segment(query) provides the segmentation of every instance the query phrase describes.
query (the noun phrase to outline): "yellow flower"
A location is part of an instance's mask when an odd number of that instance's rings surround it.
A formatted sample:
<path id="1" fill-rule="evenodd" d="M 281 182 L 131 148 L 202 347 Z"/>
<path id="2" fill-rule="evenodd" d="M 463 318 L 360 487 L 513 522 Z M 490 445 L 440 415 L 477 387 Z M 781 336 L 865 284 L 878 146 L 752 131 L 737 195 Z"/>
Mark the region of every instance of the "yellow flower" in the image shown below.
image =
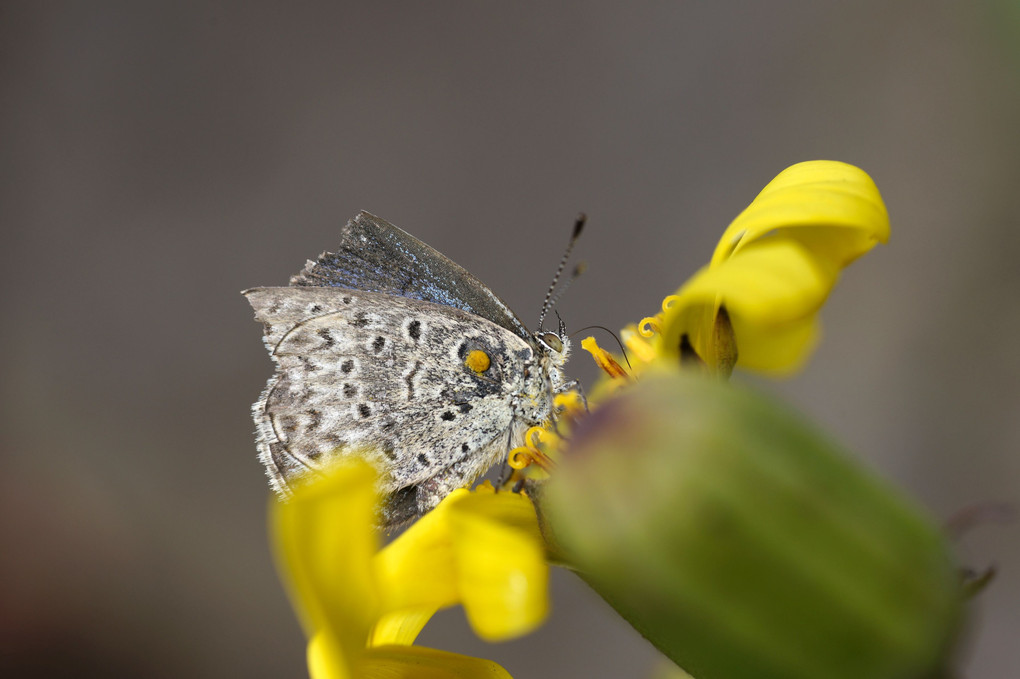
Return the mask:
<path id="1" fill-rule="evenodd" d="M 636 373 L 658 361 L 674 366 L 683 359 L 701 360 L 713 372 L 728 374 L 734 364 L 750 370 L 776 374 L 792 372 L 804 363 L 816 343 L 818 332 L 817 315 L 846 265 L 889 237 L 889 220 L 882 198 L 870 177 L 857 167 L 834 161 L 811 161 L 797 164 L 781 172 L 727 228 L 710 262 L 662 304 L 662 312 L 624 329 L 621 335 Z M 602 363 L 606 354 L 593 342 L 581 344 Z"/>
<path id="2" fill-rule="evenodd" d="M 300 489 L 289 502 L 273 504 L 271 522 L 280 569 L 309 640 L 308 663 L 312 679 L 346 679 L 352 677 L 508 677 L 504 670 L 493 662 L 411 645 L 437 609 L 460 604 L 477 635 L 492 641 L 523 635 L 538 626 L 547 615 L 548 562 L 534 507 L 528 497 L 483 486 L 473 491 L 457 490 L 381 551 L 375 531 L 375 474 L 366 464 L 340 466 L 330 476 Z M 817 338 L 817 314 L 845 266 L 889 235 L 888 216 L 872 180 L 858 168 L 831 161 L 815 161 L 791 166 L 770 183 L 725 232 L 709 264 L 663 302 L 663 312 L 622 330 L 629 361 L 609 355 L 590 338 L 581 342 L 617 386 L 651 367 L 675 368 L 682 361 L 702 362 L 713 372 L 727 374 L 734 365 L 774 373 L 793 370 L 805 360 Z M 588 411 L 581 395 L 571 392 L 556 396 L 557 422 L 527 431 L 524 445 L 508 455 L 517 482 L 541 480 L 556 472 L 560 449 L 569 443 L 574 422 Z"/>
<path id="3" fill-rule="evenodd" d="M 375 472 L 365 463 L 340 466 L 332 474 L 299 490 L 291 500 L 272 504 L 271 527 L 281 572 L 308 638 L 308 668 L 313 679 L 392 677 L 509 677 L 503 668 L 489 661 L 410 645 L 437 609 L 461 603 L 476 634 L 491 641 L 525 634 L 539 625 L 547 614 L 548 567 L 534 509 L 528 497 L 510 493 L 495 493 L 491 487 L 457 491 L 379 552 L 375 528 Z"/>

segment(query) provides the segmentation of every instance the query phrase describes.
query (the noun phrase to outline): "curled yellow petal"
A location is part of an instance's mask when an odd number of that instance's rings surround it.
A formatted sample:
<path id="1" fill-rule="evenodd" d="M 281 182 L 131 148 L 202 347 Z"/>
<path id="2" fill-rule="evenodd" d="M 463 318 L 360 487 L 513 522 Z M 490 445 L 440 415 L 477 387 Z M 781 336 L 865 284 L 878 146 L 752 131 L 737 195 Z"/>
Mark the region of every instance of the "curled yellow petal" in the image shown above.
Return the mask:
<path id="1" fill-rule="evenodd" d="M 890 236 L 888 214 L 874 181 L 859 168 L 835 161 L 811 161 L 794 165 L 780 173 L 727 228 L 709 264 L 664 303 L 655 350 L 671 364 L 682 353 L 689 358 L 691 349 L 712 371 L 726 375 L 736 359 L 736 365 L 749 369 L 782 374 L 796 369 L 804 362 L 818 339 L 817 314 L 837 281 L 842 268 Z"/>
<path id="2" fill-rule="evenodd" d="M 788 167 L 763 189 L 755 199 L 727 228 L 712 257 L 711 266 L 716 266 L 742 249 L 764 238 L 787 238 L 800 243 L 816 256 L 837 269 L 844 267 L 878 243 L 888 242 L 890 230 L 888 214 L 878 189 L 867 173 L 857 167 L 837 161 L 808 161 Z"/>
<path id="3" fill-rule="evenodd" d="M 679 300 L 666 314 L 658 350 L 663 357 L 678 356 L 682 339 L 685 335 L 700 357 L 710 366 L 715 367 L 716 351 L 712 343 L 716 316 L 721 306 L 726 306 L 739 354 L 738 364 L 746 368 L 770 372 L 784 372 L 796 368 L 813 347 L 817 334 L 815 315 L 825 301 L 835 281 L 835 273 L 826 267 L 820 267 L 814 257 L 800 245 L 791 241 L 767 240 L 747 249 L 716 267 L 707 267 L 696 274 L 678 293 Z"/>
<path id="4" fill-rule="evenodd" d="M 500 638 L 530 630 L 535 624 L 536 610 L 544 611 L 547 577 L 534 509 L 526 497 L 496 491 L 484 484 L 475 492 L 457 490 L 380 552 L 376 553 L 376 474 L 370 466 L 361 462 L 340 466 L 296 491 L 289 503 L 273 502 L 270 519 L 280 570 L 309 638 L 307 657 L 311 679 L 510 677 L 501 667 L 490 661 L 410 646 L 436 609 L 463 601 L 471 620 L 475 609 L 485 607 L 479 629 L 494 630 L 487 638 Z M 504 548 L 517 553 L 494 566 L 478 553 L 505 539 Z M 499 626 L 485 620 L 487 613 L 504 618 Z"/>
<path id="5" fill-rule="evenodd" d="M 548 585 L 549 569 L 533 503 L 527 497 L 513 492 L 483 495 L 472 494 L 461 497 L 451 508 L 450 519 L 458 568 L 462 603 L 469 621 L 478 637 L 491 641 L 504 640 L 530 632 L 544 620 L 548 612 Z"/>
<path id="6" fill-rule="evenodd" d="M 445 498 L 436 508 L 422 517 L 376 555 L 373 565 L 380 584 L 384 610 L 390 612 L 431 607 L 435 609 L 453 605 L 460 601 L 448 515 L 449 508 L 458 498 L 470 493 L 465 489 L 458 489 Z"/>
<path id="7" fill-rule="evenodd" d="M 438 609 L 438 606 L 422 606 L 402 609 L 382 615 L 373 628 L 367 643 L 368 647 L 387 645 L 409 645 L 413 643 L 421 631 Z"/>

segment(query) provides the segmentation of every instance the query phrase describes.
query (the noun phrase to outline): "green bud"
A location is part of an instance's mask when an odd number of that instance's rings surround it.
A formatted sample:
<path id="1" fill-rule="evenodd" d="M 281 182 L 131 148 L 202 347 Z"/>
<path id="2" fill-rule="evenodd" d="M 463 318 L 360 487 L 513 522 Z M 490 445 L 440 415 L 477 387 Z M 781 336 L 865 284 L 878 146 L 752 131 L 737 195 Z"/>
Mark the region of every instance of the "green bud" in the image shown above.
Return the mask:
<path id="1" fill-rule="evenodd" d="M 559 468 L 539 499 L 546 531 L 561 556 L 658 649 L 698 679 L 918 679 L 943 676 L 958 626 L 963 595 L 947 542 L 937 527 L 904 496 L 848 458 L 836 445 L 786 410 L 749 391 L 701 377 L 674 375 L 645 379 L 611 397 L 578 426 Z"/>

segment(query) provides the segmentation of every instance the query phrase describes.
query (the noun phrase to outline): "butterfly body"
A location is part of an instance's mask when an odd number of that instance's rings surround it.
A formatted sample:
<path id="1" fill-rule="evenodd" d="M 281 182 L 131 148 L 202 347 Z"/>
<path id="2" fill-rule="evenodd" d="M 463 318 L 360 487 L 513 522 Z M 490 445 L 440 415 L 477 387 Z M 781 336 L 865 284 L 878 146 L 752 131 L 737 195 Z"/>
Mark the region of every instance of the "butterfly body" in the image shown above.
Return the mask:
<path id="1" fill-rule="evenodd" d="M 264 341 L 277 368 L 253 409 L 259 454 L 274 489 L 286 496 L 294 483 L 317 474 L 338 460 L 354 454 L 366 456 L 382 471 L 381 489 L 389 497 L 383 509 L 383 523 L 393 527 L 423 514 L 454 489 L 471 483 L 522 441 L 525 430 L 552 418 L 552 396 L 565 385 L 562 368 L 570 348 L 564 337 L 531 334 L 498 297 L 459 266 L 406 233 L 372 215 L 361 213 L 344 228 L 338 253 L 325 253 L 284 287 L 255 288 L 244 292 L 264 327 Z"/>

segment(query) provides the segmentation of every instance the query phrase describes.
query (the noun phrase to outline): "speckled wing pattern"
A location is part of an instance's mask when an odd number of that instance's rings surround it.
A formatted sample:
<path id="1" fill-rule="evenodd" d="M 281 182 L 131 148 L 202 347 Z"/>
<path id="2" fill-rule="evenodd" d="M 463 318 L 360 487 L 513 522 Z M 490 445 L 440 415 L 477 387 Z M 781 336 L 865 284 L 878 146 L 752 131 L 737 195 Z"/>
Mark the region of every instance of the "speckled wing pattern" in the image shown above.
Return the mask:
<path id="1" fill-rule="evenodd" d="M 440 253 L 380 219 L 362 212 L 344 228 L 339 253 L 325 253 L 284 287 L 256 288 L 244 291 L 264 329 L 264 341 L 277 368 L 253 409 L 259 454 L 275 490 L 287 496 L 294 482 L 314 475 L 345 455 L 368 455 L 384 473 L 381 489 L 390 495 L 382 511 L 382 522 L 391 528 L 424 513 L 455 488 L 471 483 L 516 444 L 537 416 L 520 417 L 521 412 L 546 414 L 549 405 L 533 401 L 552 399 L 547 377 L 536 391 L 534 366 L 539 348 L 515 315 L 479 281 Z M 464 363 L 472 350 L 483 350 L 492 362 L 488 370 L 478 374 Z M 522 410 L 520 402 L 527 391 L 533 403 Z"/>

